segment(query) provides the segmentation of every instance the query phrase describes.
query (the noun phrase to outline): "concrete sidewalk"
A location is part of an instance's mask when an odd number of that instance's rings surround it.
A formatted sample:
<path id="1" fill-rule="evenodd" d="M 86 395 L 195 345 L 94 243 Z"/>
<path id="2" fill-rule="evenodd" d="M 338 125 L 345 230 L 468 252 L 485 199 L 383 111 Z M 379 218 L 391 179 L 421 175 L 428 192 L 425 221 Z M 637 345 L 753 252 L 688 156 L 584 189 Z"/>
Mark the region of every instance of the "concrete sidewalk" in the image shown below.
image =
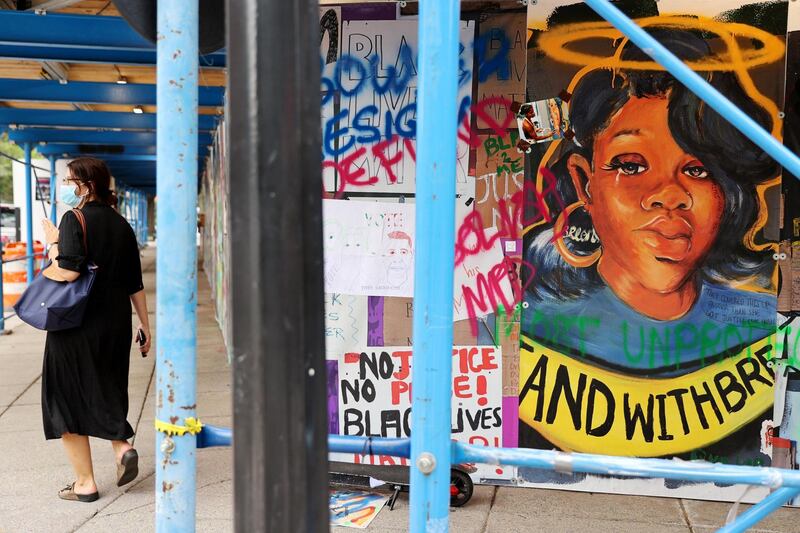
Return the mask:
<path id="1" fill-rule="evenodd" d="M 143 358 L 132 348 L 129 387 L 129 421 L 136 432 L 134 445 L 140 454 L 140 474 L 136 481 L 122 488 L 116 487 L 114 457 L 110 444 L 99 439 L 91 439 L 95 473 L 101 498 L 96 503 L 88 504 L 62 501 L 57 498 L 57 491 L 73 480 L 74 476 L 60 441 L 45 441 L 42 428 L 40 400 L 40 378 L 45 334 L 15 320 L 6 323 L 14 333 L 0 338 L 0 482 L 0 533 L 41 532 L 96 532 L 135 533 L 154 531 L 155 494 L 154 489 L 154 427 L 155 346 L 147 358 Z M 228 427 L 232 425 L 231 375 L 219 330 L 215 321 L 209 288 L 201 272 L 198 299 L 198 411 L 204 422 Z M 214 448 L 197 451 L 197 530 L 211 532 L 233 531 L 232 490 L 232 452 L 230 448 Z M 155 334 L 155 248 L 145 249 L 143 258 L 144 284 L 147 289 L 151 325 Z"/>
<path id="2" fill-rule="evenodd" d="M 0 533 L 58 532 L 135 533 L 154 531 L 154 356 L 143 359 L 132 349 L 129 393 L 130 401 L 129 420 L 137 432 L 134 443 L 140 454 L 140 477 L 122 489 L 116 487 L 114 459 L 109 443 L 92 438 L 95 471 L 101 498 L 91 505 L 58 500 L 56 492 L 74 478 L 60 441 L 45 441 L 42 430 L 40 402 L 40 381 L 44 334 L 13 319 L 8 325 L 14 334 L 0 338 L 0 517 Z M 472 500 L 464 507 L 451 511 L 451 530 L 460 533 L 560 532 L 705 533 L 722 526 L 730 504 L 659 498 L 623 496 L 516 488 L 477 487 Z M 208 285 L 201 272 L 198 299 L 198 414 L 205 423 L 231 427 L 231 376 L 220 332 L 216 324 Z M 197 452 L 197 531 L 218 533 L 233 531 L 232 451 L 228 448 L 211 448 Z M 367 530 L 377 532 L 408 531 L 408 498 L 403 494 L 393 512 L 385 507 Z M 753 532 L 800 532 L 800 510 L 780 509 Z M 155 250 L 151 248 L 144 251 L 143 265 L 150 309 L 155 311 Z"/>

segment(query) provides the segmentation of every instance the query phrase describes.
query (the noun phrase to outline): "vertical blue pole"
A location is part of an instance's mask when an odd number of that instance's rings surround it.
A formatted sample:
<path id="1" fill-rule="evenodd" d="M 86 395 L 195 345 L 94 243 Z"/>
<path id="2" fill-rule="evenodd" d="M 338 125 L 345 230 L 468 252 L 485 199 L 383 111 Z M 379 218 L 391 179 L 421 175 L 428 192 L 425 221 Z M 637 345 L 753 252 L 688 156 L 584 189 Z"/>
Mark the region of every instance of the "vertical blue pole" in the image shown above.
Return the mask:
<path id="1" fill-rule="evenodd" d="M 139 210 L 140 206 L 139 199 L 139 195 L 138 191 L 134 191 L 133 212 L 134 227 L 134 231 L 136 236 L 137 242 L 140 243 L 140 229 Z"/>
<path id="2" fill-rule="evenodd" d="M 142 242 L 143 245 L 146 244 L 147 216 L 147 212 L 146 195 L 140 191 L 140 230 Z"/>
<path id="3" fill-rule="evenodd" d="M 413 392 L 412 409 L 410 523 L 412 532 L 447 531 L 449 509 L 451 416 L 454 246 L 455 216 L 457 93 L 459 41 L 459 0 L 428 0 L 419 3 L 419 54 L 416 210 L 416 247 L 413 334 Z"/>
<path id="4" fill-rule="evenodd" d="M 157 249 L 157 399 L 156 418 L 161 421 L 183 425 L 186 418 L 196 416 L 196 252 L 193 221 L 197 202 L 198 49 L 198 0 L 158 0 L 157 12 L 157 191 L 162 200 L 158 217 L 164 245 Z M 195 531 L 196 497 L 196 437 L 189 433 L 172 437 L 156 432 L 156 529 L 157 533 Z"/>
<path id="5" fill-rule="evenodd" d="M 25 183 L 26 205 L 26 218 L 25 222 L 26 226 L 27 257 L 27 283 L 30 284 L 34 276 L 34 249 L 33 234 L 32 211 L 32 178 L 31 173 L 32 169 L 31 154 L 31 144 L 27 141 L 24 145 L 25 169 Z"/>
<path id="6" fill-rule="evenodd" d="M 145 220 L 144 216 L 145 210 L 143 201 L 144 197 L 143 193 L 140 190 L 138 194 L 139 198 L 139 211 L 138 215 L 139 221 L 139 231 L 140 243 L 144 245 L 144 234 Z"/>
<path id="7" fill-rule="evenodd" d="M 3 280 L 3 265 L 2 261 L 3 249 L 3 243 L 1 238 L 0 241 L 0 335 L 6 334 L 5 327 L 5 307 L 3 302 L 4 298 L 3 291 L 4 293 Z"/>
<path id="8" fill-rule="evenodd" d="M 134 226 L 138 232 L 138 204 L 137 202 L 138 198 L 138 194 L 135 188 L 132 192 L 132 198 L 131 205 L 132 217 L 134 222 Z M 137 237 L 138 239 L 138 234 Z"/>
<path id="9" fill-rule="evenodd" d="M 139 210 L 138 208 L 139 231 L 140 242 L 143 243 L 143 235 L 144 221 L 143 217 L 144 213 L 144 209 L 142 200 L 143 196 L 142 192 L 138 190 L 138 204 Z"/>
<path id="10" fill-rule="evenodd" d="M 54 155 L 49 155 L 50 167 L 50 219 L 53 224 L 57 224 L 56 189 L 58 185 L 58 182 L 56 174 L 56 160 Z"/>
<path id="11" fill-rule="evenodd" d="M 144 201 L 144 239 L 145 245 L 149 238 L 149 206 L 147 197 L 145 194 Z"/>

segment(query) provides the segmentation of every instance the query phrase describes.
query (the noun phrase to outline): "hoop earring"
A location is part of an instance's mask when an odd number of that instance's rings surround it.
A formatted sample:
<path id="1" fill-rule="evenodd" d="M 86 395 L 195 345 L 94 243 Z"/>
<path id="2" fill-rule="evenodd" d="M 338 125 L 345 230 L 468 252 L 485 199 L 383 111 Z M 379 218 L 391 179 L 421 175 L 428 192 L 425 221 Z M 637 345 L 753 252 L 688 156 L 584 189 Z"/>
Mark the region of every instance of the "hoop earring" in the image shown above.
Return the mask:
<path id="1" fill-rule="evenodd" d="M 554 234 L 559 236 L 554 241 L 556 248 L 562 257 L 567 263 L 576 268 L 586 268 L 598 261 L 602 254 L 602 246 L 589 255 L 585 256 L 575 254 L 568 249 L 564 241 L 564 233 L 565 225 L 569 215 L 576 209 L 584 207 L 585 203 L 580 200 L 568 206 L 561 212 L 557 218 L 553 228 Z"/>

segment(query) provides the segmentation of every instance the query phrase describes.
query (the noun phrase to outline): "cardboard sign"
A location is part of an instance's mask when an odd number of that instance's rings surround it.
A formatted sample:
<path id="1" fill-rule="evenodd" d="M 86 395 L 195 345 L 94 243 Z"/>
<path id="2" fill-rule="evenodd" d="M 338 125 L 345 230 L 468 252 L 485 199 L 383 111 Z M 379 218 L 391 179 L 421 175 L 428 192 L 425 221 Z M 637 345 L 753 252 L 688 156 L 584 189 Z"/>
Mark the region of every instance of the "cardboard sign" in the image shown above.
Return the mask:
<path id="1" fill-rule="evenodd" d="M 338 367 L 339 429 L 341 435 L 399 438 L 411 436 L 411 414 L 413 353 L 411 347 L 394 347 L 370 348 L 364 347 L 363 351 L 340 354 Z M 452 396 L 452 433 L 454 439 L 468 443 L 500 447 L 502 442 L 502 350 L 493 346 L 454 346 L 452 350 L 453 391 Z M 378 464 L 408 464 L 405 460 L 382 457 L 348 455 L 350 461 Z M 479 468 L 478 476 L 498 478 L 497 468 L 484 465 Z"/>

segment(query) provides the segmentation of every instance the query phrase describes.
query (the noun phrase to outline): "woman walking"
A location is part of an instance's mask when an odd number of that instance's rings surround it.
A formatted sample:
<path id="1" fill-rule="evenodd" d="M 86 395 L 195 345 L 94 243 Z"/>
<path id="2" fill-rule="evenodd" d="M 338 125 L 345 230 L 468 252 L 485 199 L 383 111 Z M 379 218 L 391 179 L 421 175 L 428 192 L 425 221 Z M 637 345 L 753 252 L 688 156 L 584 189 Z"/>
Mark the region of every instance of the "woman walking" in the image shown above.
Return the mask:
<path id="1" fill-rule="evenodd" d="M 137 241 L 130 225 L 115 209 L 116 197 L 110 189 L 110 173 L 105 163 L 95 158 L 83 157 L 71 161 L 60 191 L 61 201 L 80 210 L 85 220 L 86 235 L 76 213 L 70 211 L 64 214 L 59 229 L 46 219 L 43 223 L 52 263 L 42 275 L 57 281 L 70 282 L 77 280 L 90 261 L 98 266 L 97 273 L 81 327 L 48 333 L 45 347 L 42 380 L 42 408 L 45 439 L 61 439 L 76 476 L 75 480 L 57 494 L 61 499 L 85 502 L 95 502 L 99 497 L 93 471 L 89 436 L 109 440 L 115 452 L 118 487 L 130 482 L 138 476 L 138 455 L 127 440 L 135 433 L 127 421 L 129 360 L 132 337 L 131 302 L 135 309 L 145 341 L 139 350 L 145 355 L 150 349 L 151 337 Z"/>

